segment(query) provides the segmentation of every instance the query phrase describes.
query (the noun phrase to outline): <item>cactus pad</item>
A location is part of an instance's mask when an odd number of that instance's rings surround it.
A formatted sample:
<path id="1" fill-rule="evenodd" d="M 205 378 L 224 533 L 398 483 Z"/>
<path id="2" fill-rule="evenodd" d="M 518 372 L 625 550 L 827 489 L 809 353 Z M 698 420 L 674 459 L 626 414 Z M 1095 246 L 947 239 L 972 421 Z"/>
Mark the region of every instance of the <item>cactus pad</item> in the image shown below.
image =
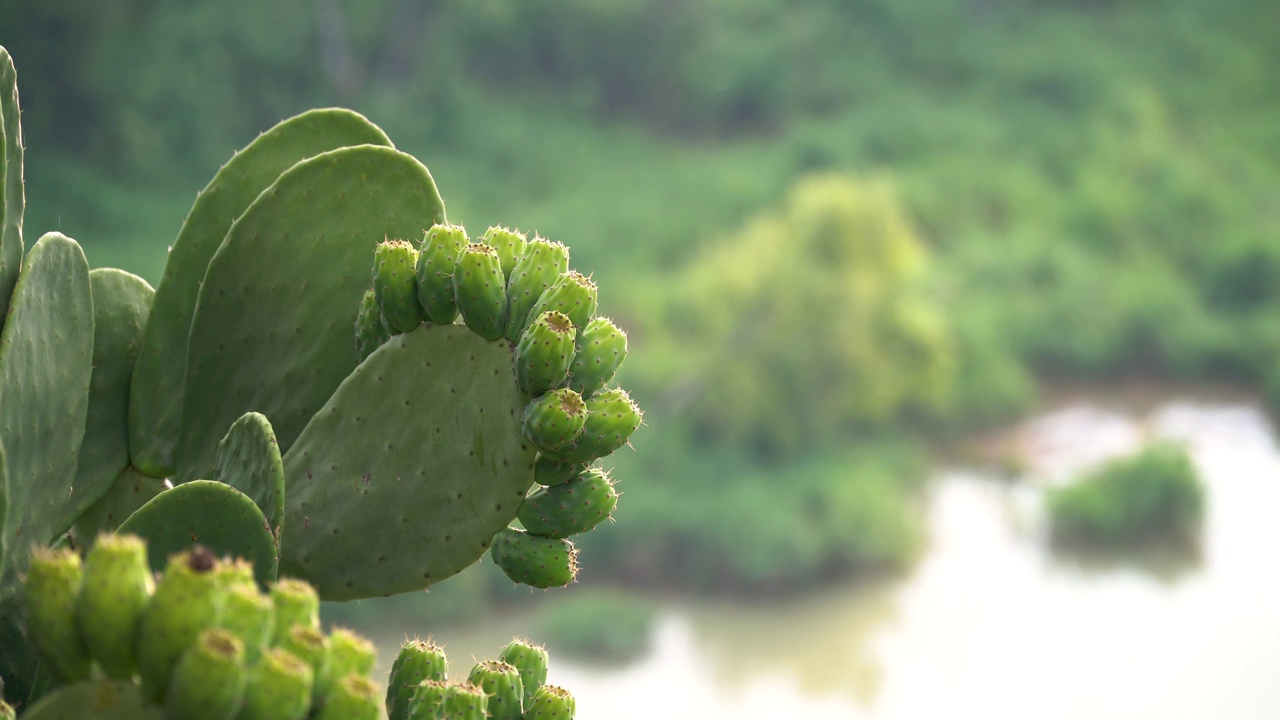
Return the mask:
<path id="1" fill-rule="evenodd" d="M 194 481 L 160 493 L 131 516 L 120 528 L 119 532 L 136 534 L 147 540 L 150 566 L 157 571 L 163 568 L 169 556 L 198 544 L 209 547 L 215 554 L 246 558 L 252 561 L 257 582 L 264 586 L 276 578 L 277 554 L 275 540 L 261 511 L 251 499 L 236 489 L 217 481 Z"/>
<path id="2" fill-rule="evenodd" d="M 511 351 L 505 343 L 489 343 L 459 325 L 427 325 L 395 338 L 358 367 L 314 418 L 285 457 L 287 531 L 282 538 L 282 573 L 310 580 L 324 599 L 342 600 L 419 590 L 463 570 L 483 554 L 493 534 L 512 520 L 531 481 L 535 448 L 520 435 L 520 415 L 526 401 L 511 379 Z"/>
<path id="3" fill-rule="evenodd" d="M 135 512 L 153 498 L 168 487 L 165 480 L 145 476 L 130 466 L 115 479 L 109 489 L 77 519 L 71 530 L 78 547 L 85 548 L 91 547 L 99 534 L 114 531 Z"/>
<path id="4" fill-rule="evenodd" d="M 192 324 L 178 452 L 178 481 L 209 477 L 218 443 L 229 426 L 245 412 L 260 412 L 270 418 L 283 453 L 357 363 L 351 335 L 356 308 L 367 285 L 369 263 L 375 246 L 386 237 L 409 237 L 444 219 L 444 207 L 429 172 L 416 159 L 388 148 L 367 145 L 331 151 L 301 162 L 284 173 L 239 217 L 209 264 Z"/>
<path id="5" fill-rule="evenodd" d="M 216 479 L 244 493 L 259 507 L 276 537 L 280 536 L 284 512 L 284 480 L 282 460 L 274 432 L 266 417 L 258 413 L 247 413 L 234 423 L 218 447 L 216 459 Z"/>
<path id="6" fill-rule="evenodd" d="M 533 534 L 549 537 L 563 538 L 589 531 L 601 522 L 609 518 L 617 505 L 618 495 L 608 477 L 601 470 L 593 469 L 570 481 L 553 487 L 543 488 L 531 494 L 520 508 L 518 518 L 527 531 Z"/>
<path id="7" fill-rule="evenodd" d="M 23 716 L 24 720 L 165 720 L 163 709 L 146 701 L 135 683 L 120 681 L 87 681 L 60 687 L 31 706 Z"/>
<path id="8" fill-rule="evenodd" d="M 509 528 L 505 528 L 493 537 L 490 554 L 494 561 L 510 579 L 516 582 L 539 588 L 545 588 L 566 586 L 577 578 L 576 548 L 567 540 L 537 536 L 530 533 Z"/>
<path id="9" fill-rule="evenodd" d="M 25 203 L 23 172 L 23 159 L 24 151 L 15 68 L 7 50 L 0 46 L 0 317 L 6 317 L 5 312 L 22 266 L 23 248 L 22 228 Z"/>

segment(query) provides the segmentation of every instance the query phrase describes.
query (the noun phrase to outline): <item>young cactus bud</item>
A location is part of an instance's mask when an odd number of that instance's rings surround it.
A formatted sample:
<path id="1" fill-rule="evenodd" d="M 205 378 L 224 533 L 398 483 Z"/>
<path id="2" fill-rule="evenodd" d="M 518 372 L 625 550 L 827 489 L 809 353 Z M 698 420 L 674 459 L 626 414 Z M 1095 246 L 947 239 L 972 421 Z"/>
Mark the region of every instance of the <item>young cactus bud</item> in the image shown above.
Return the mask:
<path id="1" fill-rule="evenodd" d="M 620 389 L 613 389 L 597 394 L 586 402 L 588 414 L 582 433 L 574 443 L 565 448 L 546 453 L 553 459 L 563 462 L 586 462 L 609 455 L 626 444 L 641 422 L 642 414 L 626 392 Z"/>
<path id="2" fill-rule="evenodd" d="M 247 677 L 243 646 L 237 638 L 222 629 L 210 629 L 204 631 L 186 651 L 174 669 L 164 703 L 166 718 L 173 720 L 233 720 L 241 704 Z"/>
<path id="3" fill-rule="evenodd" d="M 318 629 L 305 625 L 293 625 L 279 644 L 279 648 L 297 657 L 311 669 L 313 677 L 312 696 L 313 703 L 319 701 L 323 696 L 321 687 L 326 665 L 328 640 Z"/>
<path id="4" fill-rule="evenodd" d="M 627 355 L 627 337 L 610 319 L 597 317 L 589 321 L 577 338 L 575 356 L 569 371 L 568 387 L 577 391 L 585 398 L 590 398 L 612 379 Z"/>
<path id="5" fill-rule="evenodd" d="M 498 254 L 505 282 L 510 276 L 518 260 L 525 252 L 527 245 L 527 241 L 524 234 L 506 228 L 494 226 L 488 229 L 480 241 L 494 248 Z"/>
<path id="6" fill-rule="evenodd" d="M 580 396 L 568 387 L 546 393 L 532 401 L 526 407 L 522 415 L 522 428 L 524 436 L 540 449 L 553 450 L 563 447 L 574 441 L 583 430 L 587 416 L 587 409 Z"/>
<path id="7" fill-rule="evenodd" d="M 277 648 L 266 651 L 259 662 L 250 666 L 242 707 L 236 720 L 301 720 L 307 716 L 311 706 L 314 674 L 310 666 L 294 655 L 282 649 Z"/>
<path id="8" fill-rule="evenodd" d="M 544 488 L 528 496 L 519 509 L 518 518 L 527 531 L 535 535 L 562 538 L 589 531 L 611 515 L 617 504 L 618 495 L 608 477 L 599 469 L 592 469 L 575 479 L 554 487 Z"/>
<path id="9" fill-rule="evenodd" d="M 577 552 L 572 543 L 566 540 L 538 536 L 511 528 L 505 528 L 493 536 L 490 554 L 494 561 L 512 581 L 534 587 L 545 588 L 566 586 L 575 580 L 578 568 L 576 557 Z"/>
<path id="10" fill-rule="evenodd" d="M 376 663 L 376 650 L 370 641 L 345 628 L 336 628 L 330 634 L 323 673 L 317 679 L 321 698 L 326 697 L 340 681 L 350 675 L 368 676 L 372 671 Z"/>
<path id="11" fill-rule="evenodd" d="M 355 323 L 355 341 L 358 360 L 361 362 L 391 338 L 385 326 L 372 288 L 365 292 L 362 298 Z"/>
<path id="12" fill-rule="evenodd" d="M 136 638 L 140 621 L 154 589 L 151 571 L 148 563 L 146 544 L 141 538 L 131 535 L 101 535 L 88 553 L 85 563 L 83 586 L 76 603 L 76 612 L 81 633 L 90 654 L 108 677 L 119 680 L 131 679 L 137 667 Z"/>
<path id="13" fill-rule="evenodd" d="M 502 337 L 506 322 L 507 305 L 500 261 L 495 250 L 487 245 L 474 243 L 465 247 L 458 256 L 454 271 L 455 302 L 465 324 L 475 333 L 486 340 L 496 340 Z"/>
<path id="14" fill-rule="evenodd" d="M 318 716 L 318 720 L 378 720 L 380 707 L 377 686 L 366 677 L 352 673 L 337 681 L 328 693 Z"/>
<path id="15" fill-rule="evenodd" d="M 539 720 L 573 720 L 576 712 L 576 701 L 572 694 L 560 687 L 551 685 L 543 685 L 534 696 L 526 711 L 525 718 Z"/>
<path id="16" fill-rule="evenodd" d="M 419 299 L 429 321 L 436 324 L 450 324 L 457 318 L 458 313 L 455 301 L 455 291 L 453 274 L 458 256 L 469 241 L 463 227 L 437 224 L 426 232 L 420 251 L 416 270 Z"/>
<path id="17" fill-rule="evenodd" d="M 540 453 L 535 463 L 534 474 L 535 483 L 545 486 L 553 486 L 561 484 L 581 475 L 587 468 L 586 463 L 562 463 L 554 460 Z"/>
<path id="18" fill-rule="evenodd" d="M 566 314 L 576 328 L 585 328 L 597 308 L 597 288 L 594 282 L 577 272 L 571 270 L 560 275 L 536 302 L 529 314 L 529 318 L 537 318 L 550 309 Z"/>
<path id="19" fill-rule="evenodd" d="M 514 367 L 518 385 L 525 394 L 536 396 L 560 385 L 565 381 L 575 353 L 574 341 L 576 329 L 568 317 L 561 312 L 549 311 L 539 316 L 524 332 L 516 348 Z"/>
<path id="20" fill-rule="evenodd" d="M 498 717 L 492 714 L 490 698 L 481 688 L 469 683 L 450 683 L 445 690 L 446 695 L 436 718 L 443 720 L 484 720 Z"/>
<path id="21" fill-rule="evenodd" d="M 527 711 L 535 694 L 546 682 L 548 667 L 548 653 L 542 646 L 536 646 L 518 638 L 512 640 L 501 652 L 499 660 L 513 666 L 520 674 L 523 690 L 524 706 Z"/>
<path id="22" fill-rule="evenodd" d="M 432 642 L 415 639 L 404 643 L 391 669 L 388 681 L 386 705 L 389 720 L 408 720 L 412 703 L 420 684 L 427 680 L 444 681 L 447 677 L 447 662 L 444 650 Z"/>
<path id="23" fill-rule="evenodd" d="M 39 548 L 32 555 L 24 588 L 24 604 L 28 618 L 28 627 L 35 646 L 55 677 L 64 682 L 86 679 L 90 671 L 89 655 L 77 623 L 76 602 L 82 583 L 83 570 L 79 556 L 69 549 L 55 550 Z"/>
<path id="24" fill-rule="evenodd" d="M 212 627 L 219 619 L 224 601 L 223 589 L 216 572 L 217 560 L 210 551 L 202 546 L 196 546 L 189 550 L 172 556 L 140 621 L 137 640 L 138 666 L 144 696 L 159 703 L 165 696 L 174 666 L 205 629 Z"/>
<path id="25" fill-rule="evenodd" d="M 304 581 L 291 578 L 282 578 L 273 585 L 270 591 L 271 600 L 274 607 L 275 617 L 272 645 L 281 645 L 294 626 L 301 626 L 313 629 L 319 629 L 319 597 L 314 587 Z"/>
<path id="26" fill-rule="evenodd" d="M 569 257 L 567 248 L 563 244 L 536 237 L 527 246 L 524 253 L 517 261 L 509 277 L 507 292 L 510 304 L 505 335 L 513 343 L 518 342 L 528 322 L 530 311 L 542 295 L 560 275 L 568 270 Z"/>
<path id="27" fill-rule="evenodd" d="M 523 692 L 521 676 L 516 668 L 506 662 L 487 660 L 474 666 L 467 681 L 480 688 L 488 698 L 488 717 L 494 720 L 521 720 L 523 713 Z"/>
<path id="28" fill-rule="evenodd" d="M 409 242 L 398 240 L 388 240 L 376 246 L 373 274 L 374 293 L 379 307 L 391 330 L 396 334 L 411 331 L 424 321 L 424 313 L 417 291 L 416 268 L 420 255 Z"/>
<path id="29" fill-rule="evenodd" d="M 225 600 L 224 611 L 218 625 L 239 639 L 245 648 L 246 660 L 250 665 L 256 663 L 263 652 L 270 645 L 273 635 L 275 616 L 274 607 L 270 598 L 258 592 L 256 586 L 237 585 L 228 592 Z"/>
<path id="30" fill-rule="evenodd" d="M 414 687 L 409 710 L 408 720 L 436 720 L 443 711 L 443 704 L 450 692 L 450 683 L 443 680 L 426 679 Z M 395 716 L 389 713 L 389 720 L 394 720 Z"/>

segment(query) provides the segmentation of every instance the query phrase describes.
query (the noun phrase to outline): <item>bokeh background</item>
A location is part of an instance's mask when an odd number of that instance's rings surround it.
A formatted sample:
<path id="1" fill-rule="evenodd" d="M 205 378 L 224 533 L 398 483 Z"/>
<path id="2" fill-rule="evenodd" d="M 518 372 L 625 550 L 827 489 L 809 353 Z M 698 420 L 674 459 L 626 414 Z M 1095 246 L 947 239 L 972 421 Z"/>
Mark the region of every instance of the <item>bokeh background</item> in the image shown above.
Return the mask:
<path id="1" fill-rule="evenodd" d="M 601 309 L 631 333 L 631 355 L 620 377 L 649 414 L 616 466 L 623 495 L 616 523 L 584 538 L 581 581 L 564 591 L 517 590 L 487 561 L 424 594 L 326 607 L 328 620 L 361 628 L 392 653 L 405 634 L 435 635 L 460 662 L 490 656 L 515 632 L 550 644 L 554 680 L 575 690 L 582 718 L 981 718 L 1280 718 L 1279 458 L 1270 411 L 1280 398 L 1280 4 L 1256 0 L 0 0 L 0 39 L 18 63 L 27 146 L 28 239 L 56 229 L 80 240 L 93 266 L 119 266 L 155 282 L 194 195 L 233 152 L 279 120 L 314 106 L 345 105 L 366 114 L 433 171 L 453 220 L 476 234 L 497 223 L 569 243 L 575 265 L 602 283 Z"/>

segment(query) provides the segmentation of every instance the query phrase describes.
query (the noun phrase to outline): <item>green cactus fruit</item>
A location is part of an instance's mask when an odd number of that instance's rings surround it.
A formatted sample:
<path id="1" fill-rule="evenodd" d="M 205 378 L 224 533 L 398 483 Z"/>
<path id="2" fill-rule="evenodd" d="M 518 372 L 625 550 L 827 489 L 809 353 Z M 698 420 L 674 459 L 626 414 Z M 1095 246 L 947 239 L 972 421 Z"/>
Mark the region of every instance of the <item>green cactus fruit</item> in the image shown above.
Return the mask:
<path id="1" fill-rule="evenodd" d="M 576 712 L 576 700 L 570 692 L 558 686 L 544 685 L 535 695 L 525 712 L 524 720 L 573 720 Z"/>
<path id="2" fill-rule="evenodd" d="M 295 626 L 299 626 L 319 630 L 319 599 L 314 587 L 304 581 L 293 578 L 282 578 L 271 587 L 270 595 L 274 608 L 275 620 L 273 644 L 280 645 Z"/>
<path id="3" fill-rule="evenodd" d="M 327 694 L 323 706 L 317 716 L 318 720 L 378 720 L 380 713 L 379 693 L 376 685 L 369 679 L 358 674 L 349 674 L 334 684 Z"/>
<path id="4" fill-rule="evenodd" d="M 138 668 L 144 694 L 157 703 L 164 697 L 175 665 L 203 631 L 215 625 L 222 611 L 225 599 L 216 571 L 218 563 L 213 554 L 201 545 L 189 550 L 172 555 L 139 624 L 137 639 Z"/>
<path id="5" fill-rule="evenodd" d="M 388 681 L 386 700 L 386 708 L 389 720 L 407 720 L 413 700 L 420 684 L 425 680 L 442 681 L 447 680 L 447 662 L 444 650 L 433 642 L 414 639 L 404 643 L 392 666 Z"/>
<path id="6" fill-rule="evenodd" d="M 89 272 L 94 322 L 93 363 L 86 426 L 71 494 L 66 506 L 65 522 L 74 521 L 107 492 L 119 476 L 129 467 L 128 434 L 129 387 L 133 370 L 147 320 L 154 291 L 145 281 L 134 275 L 113 268 L 99 268 Z"/>
<path id="7" fill-rule="evenodd" d="M 259 661 L 250 665 L 242 705 L 236 720 L 301 720 L 306 717 L 311 706 L 314 677 L 311 667 L 290 652 L 276 647 L 265 652 Z"/>
<path id="8" fill-rule="evenodd" d="M 66 510 L 86 424 L 92 364 L 93 314 L 87 261 L 75 241 L 53 232 L 42 237 L 30 251 L 13 293 L 0 338 L 0 440 L 7 452 L 7 516 L 2 534 L 7 559 L 0 571 L 0 607 L 19 590 L 19 574 L 25 571 L 32 547 L 53 543 L 75 521 Z"/>
<path id="9" fill-rule="evenodd" d="M 578 392 L 585 398 L 590 398 L 613 378 L 627 355 L 627 335 L 607 318 L 597 317 L 589 321 L 579 334 L 576 343 L 576 353 L 570 369 L 568 386 Z"/>
<path id="10" fill-rule="evenodd" d="M 510 379 L 511 352 L 507 344 L 487 342 L 458 325 L 426 325 L 393 339 L 355 371 L 317 415 L 285 457 L 287 531 L 281 539 L 281 574 L 308 579 L 325 600 L 344 600 L 411 592 L 452 576 L 480 558 L 494 533 L 511 522 L 530 485 L 535 449 L 521 436 L 519 415 L 527 401 Z"/>
<path id="11" fill-rule="evenodd" d="M 520 674 L 523 692 L 523 704 L 525 708 L 530 707 L 534 695 L 546 682 L 549 658 L 545 648 L 517 638 L 512 640 L 500 653 L 499 660 L 513 666 Z"/>
<path id="12" fill-rule="evenodd" d="M 530 311 L 542 295 L 560 275 L 568 270 L 569 255 L 566 247 L 559 243 L 536 237 L 528 243 L 524 253 L 517 261 L 510 275 L 507 288 L 509 311 L 505 333 L 507 339 L 514 343 L 519 341 L 528 322 Z"/>
<path id="13" fill-rule="evenodd" d="M 114 681 L 94 680 L 65 685 L 46 695 L 27 709 L 23 716 L 23 720 L 163 720 L 163 707 L 145 701 L 136 683 L 129 681 Z"/>
<path id="14" fill-rule="evenodd" d="M 128 518 L 120 527 L 120 532 L 139 535 L 147 541 L 149 560 L 153 571 L 162 568 L 170 555 L 198 544 L 207 546 L 219 555 L 244 558 L 252 562 L 258 583 L 264 587 L 276 578 L 277 558 L 276 541 L 263 514 L 250 498 L 234 488 L 216 481 L 201 480 L 188 483 L 162 492 Z"/>
<path id="15" fill-rule="evenodd" d="M 23 172 L 24 147 L 21 129 L 20 112 L 15 69 L 9 53 L 0 46 L 0 318 L 7 317 L 6 310 L 22 266 L 23 248 L 22 232 L 25 203 Z"/>
<path id="16" fill-rule="evenodd" d="M 427 231 L 421 244 L 416 272 L 419 299 L 429 321 L 438 324 L 451 324 L 458 316 L 453 275 L 458 256 L 469 241 L 464 228 L 445 224 L 437 224 Z"/>
<path id="17" fill-rule="evenodd" d="M 100 534 L 115 532 L 125 520 L 154 497 L 169 487 L 167 481 L 143 475 L 130 466 L 116 479 L 106 493 L 101 497 L 78 518 L 72 528 L 72 532 L 78 548 L 90 548 Z"/>
<path id="18" fill-rule="evenodd" d="M 579 476 L 588 469 L 585 463 L 562 463 L 551 459 L 540 453 L 535 463 L 534 476 L 535 482 L 544 486 L 553 486 L 562 484 Z"/>
<path id="19" fill-rule="evenodd" d="M 587 415 L 583 431 L 576 441 L 563 449 L 545 453 L 553 459 L 568 463 L 587 462 L 609 455 L 626 444 L 631 436 L 641 423 L 643 415 L 626 392 L 620 389 L 611 389 L 597 394 L 586 401 Z"/>
<path id="20" fill-rule="evenodd" d="M 538 318 L 545 312 L 553 310 L 566 314 L 576 328 L 584 328 L 595 313 L 597 306 L 597 288 L 594 282 L 576 271 L 570 270 L 561 274 L 539 298 L 529 313 L 529 319 Z"/>
<path id="21" fill-rule="evenodd" d="M 388 240 L 378 245 L 374 252 L 373 281 L 375 296 L 382 315 L 394 335 L 412 330 L 424 321 L 424 311 L 417 292 L 416 269 L 420 254 L 410 243 L 402 240 Z"/>
<path id="22" fill-rule="evenodd" d="M 234 155 L 200 192 L 169 252 L 166 267 L 157 289 L 152 313 L 130 387 L 129 446 L 133 466 L 153 477 L 168 477 L 177 470 L 176 451 L 181 420 L 188 345 L 199 294 L 209 265 L 234 223 L 280 176 L 301 161 L 341 147 L 365 145 L 391 146 L 385 134 L 363 117 L 346 109 L 312 110 L 279 123 Z M 249 407 L 221 421 L 222 430 L 246 410 L 267 410 L 263 407 Z M 318 187 L 316 209 L 329 201 Z M 326 236 L 336 231 L 317 218 L 317 227 L 325 227 Z M 305 233 L 305 242 L 311 242 L 317 233 Z M 252 244 L 252 235 L 236 235 Z M 325 257 L 319 247 L 315 257 Z M 323 208 L 312 215 L 325 215 Z"/>
<path id="23" fill-rule="evenodd" d="M 506 296 L 500 261 L 495 250 L 487 245 L 473 243 L 468 245 L 459 253 L 453 276 L 455 288 L 455 302 L 465 324 L 475 333 L 486 340 L 496 340 L 502 337 L 506 319 Z"/>
<path id="24" fill-rule="evenodd" d="M 226 558 L 218 564 L 216 572 L 218 581 L 225 594 L 239 588 L 257 589 L 254 566 L 241 558 Z"/>
<path id="25" fill-rule="evenodd" d="M 229 426 L 245 412 L 260 412 L 270 419 L 283 454 L 308 422 L 358 364 L 351 350 L 353 311 L 368 284 L 363 284 L 375 245 L 386 237 L 406 237 L 445 219 L 443 205 L 430 174 L 416 159 L 390 148 L 364 145 L 324 153 L 291 166 L 242 213 L 209 263 L 191 326 L 175 483 L 210 477 L 218 444 Z"/>
<path id="26" fill-rule="evenodd" d="M 494 248 L 498 255 L 503 273 L 504 283 L 508 280 L 517 262 L 523 255 L 527 246 L 527 240 L 524 234 L 507 228 L 494 226 L 489 228 L 482 237 L 481 242 Z"/>
<path id="27" fill-rule="evenodd" d="M 32 640 L 54 676 L 64 683 L 89 677 L 90 657 L 76 620 L 75 605 L 77 596 L 82 584 L 83 570 L 79 556 L 69 550 L 53 550 L 38 548 L 31 557 L 24 589 L 24 601 Z"/>
<path id="28" fill-rule="evenodd" d="M 355 344 L 358 361 L 362 362 L 391 337 L 391 333 L 387 330 L 375 297 L 374 292 L 371 288 L 365 292 L 361 300 L 355 323 Z"/>
<path id="29" fill-rule="evenodd" d="M 558 486 L 543 488 L 529 495 L 519 511 L 518 518 L 528 532 L 548 537 L 562 538 L 589 531 L 610 517 L 617 504 L 618 495 L 611 482 L 602 470 L 592 469 L 578 477 Z"/>
<path id="30" fill-rule="evenodd" d="M 436 720 L 443 711 L 443 704 L 450 692 L 450 683 L 444 680 L 427 679 L 412 688 L 408 720 Z M 389 710 L 389 720 L 396 720 L 397 716 L 391 715 Z"/>
<path id="31" fill-rule="evenodd" d="M 317 703 L 322 697 L 322 681 L 324 677 L 328 652 L 328 639 L 316 628 L 303 625 L 296 625 L 291 627 L 279 644 L 279 648 L 297 657 L 311 669 L 313 678 L 312 701 Z"/>
<path id="32" fill-rule="evenodd" d="M 544 394 L 529 403 L 522 414 L 522 429 L 525 437 L 541 450 L 554 450 L 565 446 L 572 442 L 582 433 L 587 416 L 586 406 L 578 394 L 567 387 Z"/>
<path id="33" fill-rule="evenodd" d="M 470 683 L 449 683 L 445 689 L 445 696 L 436 717 L 442 720 L 485 720 L 489 718 L 497 718 L 492 713 L 490 698 L 482 689 Z"/>
<path id="34" fill-rule="evenodd" d="M 341 680 L 351 675 L 368 676 L 372 671 L 376 663 L 376 649 L 369 640 L 344 627 L 331 630 L 328 640 L 324 671 L 317 679 L 321 696 L 326 697 Z"/>
<path id="35" fill-rule="evenodd" d="M 576 329 L 568 316 L 556 311 L 547 311 L 538 316 L 523 333 L 516 348 L 514 367 L 518 385 L 527 394 L 536 396 L 560 385 L 565 381 L 570 366 L 574 358 L 574 341 Z"/>
<path id="36" fill-rule="evenodd" d="M 510 528 L 505 528 L 493 536 L 490 554 L 494 561 L 512 581 L 539 588 L 564 587 L 576 579 L 578 567 L 576 557 L 577 551 L 569 540 L 538 536 Z"/>
<path id="37" fill-rule="evenodd" d="M 141 619 L 154 589 L 145 543 L 139 537 L 130 535 L 104 535 L 95 542 L 85 560 L 83 585 L 76 602 L 76 613 L 81 633 L 90 654 L 109 678 L 120 680 L 131 679 L 137 667 L 135 640 Z"/>
<path id="38" fill-rule="evenodd" d="M 195 642 L 186 650 L 173 671 L 170 685 L 164 700 L 166 717 L 170 720 L 233 720 L 240 708 L 247 679 L 244 647 L 239 639 L 225 630 L 211 629 L 203 631 Z"/>
<path id="39" fill-rule="evenodd" d="M 234 423 L 218 446 L 215 469 L 216 479 L 242 492 L 258 506 L 276 537 L 280 536 L 284 515 L 284 475 L 282 459 L 275 434 L 268 419 L 259 413 L 252 412 L 244 415 Z"/>
<path id="40" fill-rule="evenodd" d="M 521 675 L 515 667 L 505 662 L 488 660 L 476 664 L 470 672 L 468 682 L 481 688 L 488 698 L 487 716 L 493 720 L 520 720 L 523 713 L 523 692 Z"/>
<path id="41" fill-rule="evenodd" d="M 244 647 L 246 662 L 251 665 L 256 663 L 273 638 L 274 620 L 274 608 L 270 598 L 258 592 L 256 586 L 252 582 L 248 585 L 238 585 L 227 592 L 224 607 L 218 626 L 238 638 Z"/>

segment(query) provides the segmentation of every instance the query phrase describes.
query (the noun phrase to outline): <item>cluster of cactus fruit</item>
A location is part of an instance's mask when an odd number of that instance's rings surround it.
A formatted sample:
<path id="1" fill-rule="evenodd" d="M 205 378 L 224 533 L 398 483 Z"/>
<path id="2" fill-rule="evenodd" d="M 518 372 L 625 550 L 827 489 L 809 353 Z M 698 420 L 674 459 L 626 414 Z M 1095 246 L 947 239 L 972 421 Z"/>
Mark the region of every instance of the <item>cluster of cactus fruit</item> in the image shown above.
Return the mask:
<path id="1" fill-rule="evenodd" d="M 496 227 L 473 243 L 462 228 L 449 223 L 433 177 L 417 159 L 396 149 L 382 131 L 357 113 L 338 109 L 313 110 L 280 123 L 233 156 L 198 196 L 172 246 L 158 287 L 117 269 L 90 269 L 77 242 L 58 233 L 45 234 L 23 256 L 23 151 L 14 64 L 0 47 L 0 496 L 0 676 L 6 701 L 27 708 L 51 686 L 29 635 L 34 609 L 21 603 L 22 582 L 53 546 L 90 554 L 113 532 L 143 537 L 150 571 L 162 572 L 171 557 L 201 544 L 219 557 L 237 557 L 264 589 L 283 577 L 305 580 L 322 600 L 352 600 L 421 590 L 461 572 L 487 553 L 513 580 L 540 588 L 565 585 L 576 578 L 576 551 L 568 538 L 610 518 L 618 495 L 597 461 L 628 443 L 641 414 L 625 392 L 609 384 L 626 354 L 626 337 L 611 321 L 597 316 L 597 288 L 590 279 L 570 269 L 564 245 Z"/>

